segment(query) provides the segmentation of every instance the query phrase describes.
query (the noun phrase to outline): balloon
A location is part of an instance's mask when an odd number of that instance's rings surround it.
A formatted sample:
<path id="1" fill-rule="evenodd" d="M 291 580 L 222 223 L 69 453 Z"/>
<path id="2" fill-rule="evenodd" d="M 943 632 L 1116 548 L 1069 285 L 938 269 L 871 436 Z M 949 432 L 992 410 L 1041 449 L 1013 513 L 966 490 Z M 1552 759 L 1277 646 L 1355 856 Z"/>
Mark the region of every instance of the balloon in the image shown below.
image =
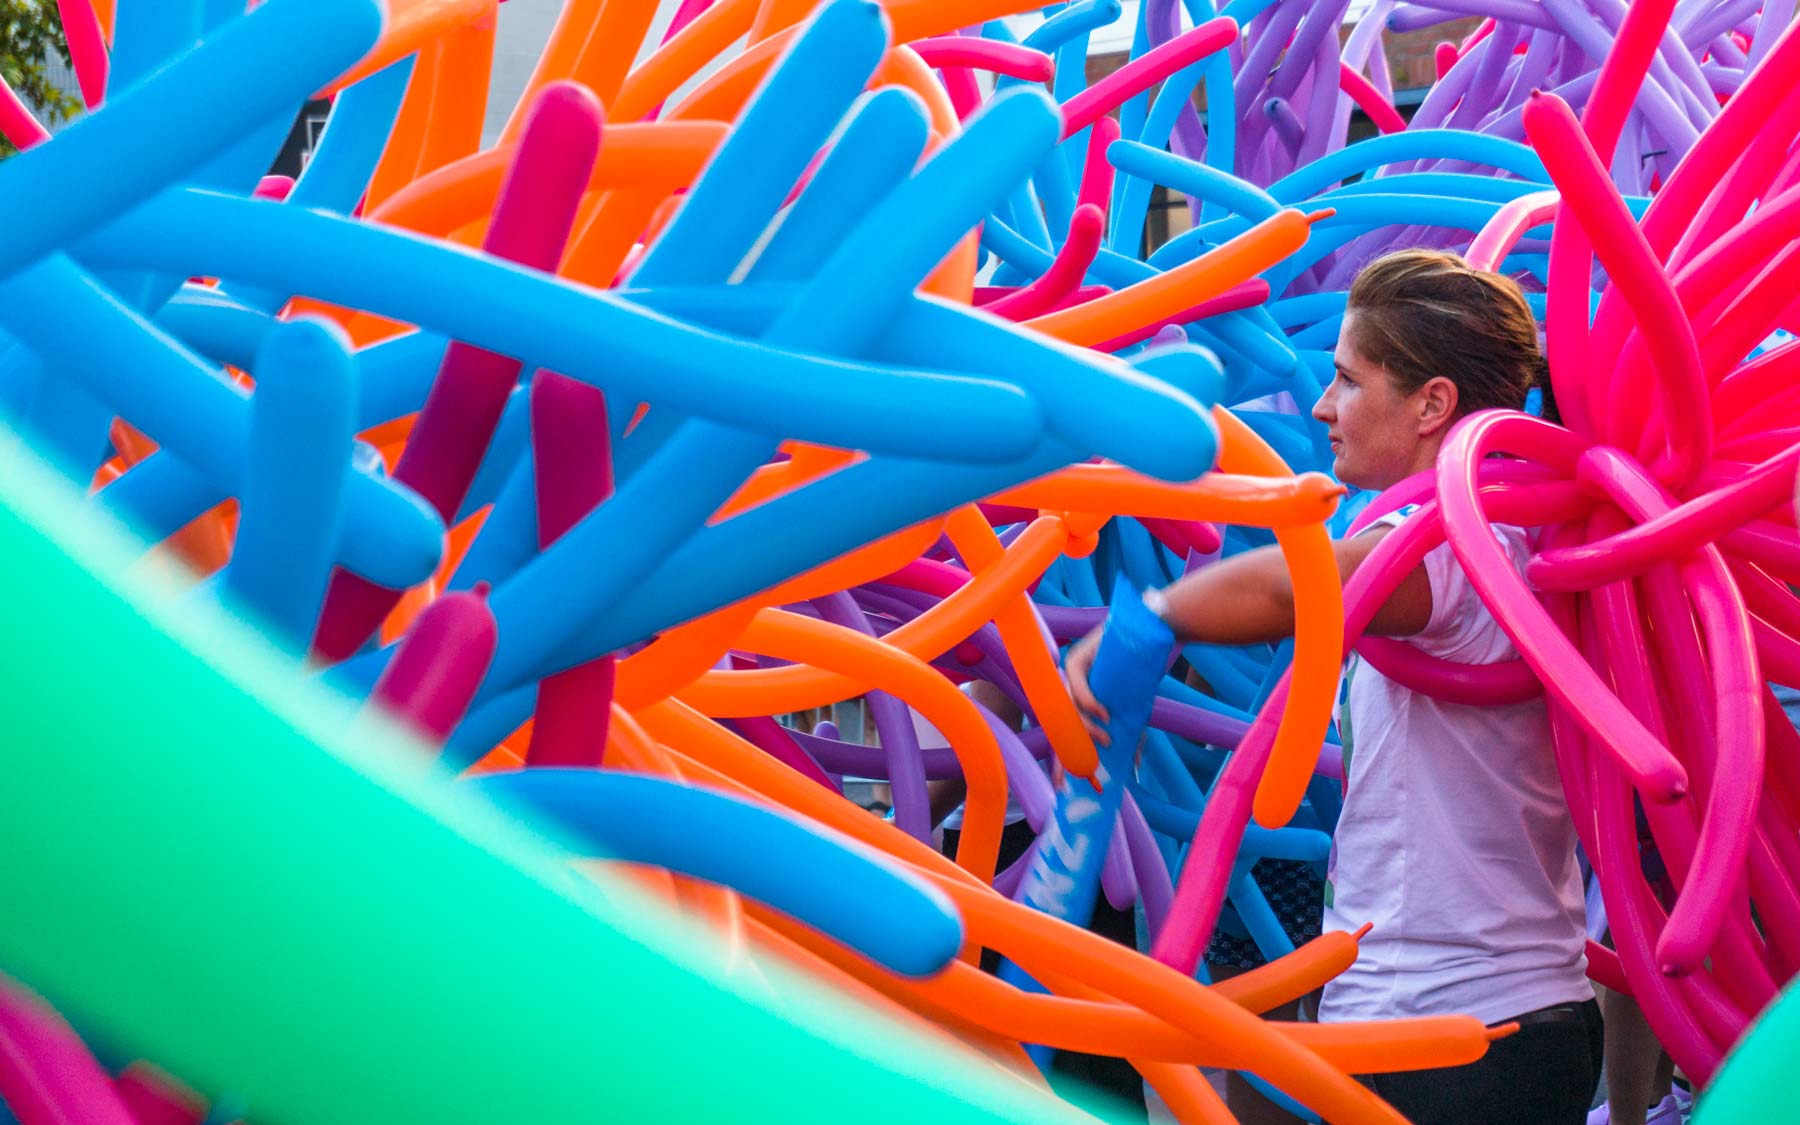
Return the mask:
<path id="1" fill-rule="evenodd" d="M 91 497 L 42 492 L 35 463 L 7 452 L 0 507 L 60 530 L 20 558 L 17 707 L 80 752 L 22 766 L 18 886 L 81 888 L 84 912 L 0 938 L 0 962 L 98 1035 L 125 1034 L 198 1088 L 234 1088 L 277 1116 L 393 1117 L 392 1082 L 467 1039 L 483 993 L 400 994 L 442 965 L 452 880 L 459 939 L 531 944 L 486 984 L 509 992 L 505 1045 L 402 1107 L 436 1117 L 590 1113 L 598 1099 L 659 1116 L 816 1112 L 842 1079 L 878 1093 L 883 1113 L 1055 1117 L 1025 1043 L 1123 1056 L 1184 1120 L 1230 1120 L 1194 1066 L 1233 1066 L 1329 1120 L 1395 1120 L 1350 1074 L 1471 1062 L 1501 1030 L 1452 1016 L 1327 1028 L 1256 1020 L 1354 962 L 1356 934 L 1296 945 L 1250 868 L 1263 856 L 1320 864 L 1341 805 L 1332 705 L 1350 648 L 1411 689 L 1476 706 L 1545 696 L 1564 790 L 1620 951 L 1589 955 L 1593 974 L 1634 993 L 1686 1072 L 1702 1083 L 1800 965 L 1800 741 L 1762 688 L 1800 676 L 1800 554 L 1788 501 L 1800 448 L 1789 319 L 1800 221 L 1795 47 L 1781 4 L 1467 0 L 1365 11 L 1344 39 L 1345 3 L 1139 4 L 1126 63 L 1089 84 L 1086 49 L 1122 8 L 1092 0 L 1040 17 L 1015 0 L 731 0 L 566 4 L 497 145 L 481 143 L 497 19 L 489 0 L 398 0 L 390 6 L 178 3 L 127 8 L 107 56 L 111 4 L 60 4 L 89 116 L 46 140 L 16 105 L 0 123 L 30 149 L 0 167 L 0 195 L 28 214 L 0 267 L 0 415 Z M 1544 320 L 1563 428 L 1506 414 L 1465 421 L 1436 468 L 1377 497 L 1344 494 L 1309 408 L 1327 380 L 1356 271 L 1391 248 L 1441 246 L 1518 277 Z M 1097 753 L 1060 679 L 1057 651 L 1157 585 L 1274 541 L 1293 572 L 1297 637 L 1276 646 L 1147 648 L 1141 760 Z M 1447 542 L 1524 655 L 1494 666 L 1455 665 L 1363 630 L 1402 577 Z M 838 1050 L 803 989 L 826 989 L 932 1040 L 950 1062 L 921 1082 Z M 1404 121 L 1380 36 L 1458 12 L 1483 17 Z M 232 911 L 297 954 L 247 968 L 231 929 L 176 943 L 165 929 L 200 884 L 235 887 Z M 82 506 L 123 519 L 191 590 L 142 590 L 84 545 Z M 1142 905 L 1144 958 L 1011 901 L 1067 906 L 1059 865 L 1120 910 Z M 261 176 L 296 101 L 334 94 L 324 142 L 295 182 Z M 352 750 L 357 711 L 417 735 L 374 752 L 476 776 L 458 793 Z M 1191 979 L 1221 917 L 1272 961 L 1216 988 Z M 737 1069 L 675 1074 L 654 1038 L 694 1019 Z M 1329 538 L 1418 504 L 1345 588 Z M 932 850 L 934 781 L 968 786 L 957 860 Z M 630 1042 L 561 1016 L 624 996 L 637 1021 Z M 521 843 L 545 815 L 621 868 Z M 1675 893 L 1658 900 L 1637 864 L 1636 794 Z M 82 708 L 92 691 L 90 635 L 104 635 L 123 695 Z M 1491 521 L 1531 530 L 1527 583 L 1492 549 Z M 1158 247 L 1144 233 L 1157 186 L 1192 223 Z M 995 870 L 1013 796 L 1036 853 Z M 853 778 L 887 779 L 891 822 L 843 799 Z M 133 944 L 93 936 L 155 891 Z M 571 1084 L 544 1043 L 600 1047 Z M 980 974 L 968 961 L 987 948 L 1041 992 Z M 312 637 L 331 666 L 295 708 Z M 1070 832 L 1076 793 L 1106 811 L 1091 833 Z M 823 1077 L 806 1090 L 767 1079 L 797 1060 Z M 119 824 L 164 825 L 152 843 L 116 848 Z M 1349 144 L 1353 107 L 1383 134 Z M 259 753 L 211 754 L 226 729 Z M 920 747 L 915 710 L 949 743 Z M 183 949 L 146 973 L 143 948 Z M 68 1084 L 75 1114 L 104 1098 Z M 216 604 L 261 632 L 246 643 Z"/>
<path id="2" fill-rule="evenodd" d="M 850 846 L 839 844 L 751 804 L 700 789 L 626 775 L 551 767 L 482 777 L 467 784 L 498 803 L 523 805 L 601 856 L 644 862 L 730 884 L 856 948 L 889 969 L 906 976 L 929 976 L 943 969 L 963 942 L 960 922 L 946 900 L 927 885 Z M 745 846 L 734 852 L 699 846 L 683 825 L 705 822 Z M 820 893 L 795 895 L 811 889 L 778 876 L 789 865 L 832 871 L 814 885 Z M 738 862 L 715 866 L 734 856 Z"/>
<path id="3" fill-rule="evenodd" d="M 19 777 L 4 820 L 13 846 L 81 824 L 67 848 L 40 851 L 41 862 L 8 866 L 6 893 L 33 921 L 6 928 L 0 958 L 61 1004 L 130 1041 L 152 1042 L 167 1065 L 282 1116 L 353 1121 L 390 1118 L 398 1074 L 435 1074 L 403 1094 L 413 1109 L 444 1120 L 489 1120 L 494 1104 L 563 1117 L 598 1099 L 627 1111 L 726 1112 L 752 1089 L 761 1104 L 813 1105 L 821 1088 L 765 1081 L 777 1061 L 811 1060 L 821 1074 L 887 1093 L 877 1115 L 930 1113 L 981 1119 L 1076 1120 L 1074 1112 L 985 1067 L 894 1029 L 793 977 L 791 992 L 756 1003 L 722 984 L 699 943 L 651 917 L 622 886 L 599 895 L 558 872 L 552 853 L 507 820 L 411 766 L 419 750 L 384 727 L 354 723 L 342 702 L 284 677 L 251 634 L 219 618 L 204 630 L 177 621 L 142 580 L 118 576 L 128 548 L 116 531 L 65 511 L 73 498 L 9 440 L 5 445 L 7 500 L 0 516 L 8 556 L 37 575 L 41 597 L 17 622 L 49 639 L 72 634 L 49 624 L 78 617 L 143 673 L 114 686 L 115 712 L 78 704 L 87 693 L 62 665 L 80 658 L 68 645 L 8 651 L 7 682 L 37 705 L 18 719 L 53 726 L 84 755 L 43 755 Z M 486 968 L 483 989 L 416 987 L 462 959 L 462 945 L 441 940 L 451 930 L 477 944 L 529 932 L 540 955 Z M 729 1082 L 670 1082 L 653 1039 L 664 1032 L 696 1044 L 718 1035 Z M 187 904 L 224 880 L 238 888 L 231 924 L 194 930 Z M 514 1028 L 478 1065 L 440 1067 L 477 1026 L 496 1027 Z M 546 1044 L 604 1051 L 623 1068 L 562 1067 Z M 590 1017 L 602 1004 L 637 1001 L 629 1034 L 613 1035 Z M 181 751 L 148 755 L 145 741 L 116 737 L 122 715 Z M 133 917 L 134 941 L 116 941 L 103 918 Z M 939 1058 L 934 1079 L 903 1077 L 921 1055 Z M 205 822 L 233 845 L 219 849 L 187 831 Z M 90 846 L 113 856 L 102 872 L 85 863 Z M 514 1088 L 533 1066 L 545 1068 L 544 1081 Z M 239 1003 L 250 982 L 260 982 L 259 1003 Z M 206 987 L 220 978 L 236 982 L 226 994 Z M 191 954 L 171 959 L 155 951 L 180 946 Z M 290 1052 L 305 1052 L 309 1067 L 292 1067 Z M 213 799 L 221 784 L 240 799 Z M 88 569 L 113 574 L 114 589 Z"/>

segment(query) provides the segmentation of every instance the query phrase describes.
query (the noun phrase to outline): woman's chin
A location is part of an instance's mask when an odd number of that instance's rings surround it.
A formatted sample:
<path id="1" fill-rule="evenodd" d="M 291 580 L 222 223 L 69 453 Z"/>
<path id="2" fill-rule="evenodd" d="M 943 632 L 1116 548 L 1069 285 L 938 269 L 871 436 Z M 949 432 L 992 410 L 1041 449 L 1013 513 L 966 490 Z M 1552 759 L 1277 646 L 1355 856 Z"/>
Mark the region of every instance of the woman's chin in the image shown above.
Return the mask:
<path id="1" fill-rule="evenodd" d="M 1361 469 L 1353 463 L 1347 463 L 1340 454 L 1333 460 L 1332 475 L 1341 483 L 1351 488 L 1361 491 L 1382 491 L 1387 487 L 1387 483 L 1371 478 L 1375 476 Z"/>

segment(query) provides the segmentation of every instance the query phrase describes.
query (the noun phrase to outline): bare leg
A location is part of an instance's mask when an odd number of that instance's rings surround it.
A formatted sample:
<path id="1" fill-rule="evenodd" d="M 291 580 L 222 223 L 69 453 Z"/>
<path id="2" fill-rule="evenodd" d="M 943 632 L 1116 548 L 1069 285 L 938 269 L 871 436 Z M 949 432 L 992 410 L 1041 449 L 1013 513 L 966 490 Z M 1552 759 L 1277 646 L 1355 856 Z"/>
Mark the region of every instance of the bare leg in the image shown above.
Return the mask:
<path id="1" fill-rule="evenodd" d="M 1643 1125 L 1649 1110 L 1662 1101 L 1671 1091 L 1672 1064 L 1651 1029 L 1640 1008 L 1632 998 L 1604 988 L 1597 988 L 1605 1022 L 1604 1047 L 1607 1094 L 1611 1125 Z"/>

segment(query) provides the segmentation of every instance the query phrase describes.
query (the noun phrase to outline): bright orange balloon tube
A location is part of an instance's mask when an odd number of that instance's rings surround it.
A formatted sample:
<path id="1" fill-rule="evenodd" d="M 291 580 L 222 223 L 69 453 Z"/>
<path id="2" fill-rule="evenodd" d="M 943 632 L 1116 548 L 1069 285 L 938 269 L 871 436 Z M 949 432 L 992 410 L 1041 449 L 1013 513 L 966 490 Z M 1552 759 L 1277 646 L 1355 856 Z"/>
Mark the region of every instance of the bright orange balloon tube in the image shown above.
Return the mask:
<path id="1" fill-rule="evenodd" d="M 449 35 L 460 28 L 485 18 L 491 18 L 499 0 L 390 0 L 384 34 L 371 52 L 353 68 L 321 90 L 316 97 L 330 96 Z"/>
<path id="2" fill-rule="evenodd" d="M 1021 594 L 1061 551 L 1066 538 L 1060 519 L 1044 518 L 1035 522 L 1005 550 L 1003 560 L 986 570 L 979 569 L 968 583 L 917 618 L 884 636 L 881 643 L 922 662 L 937 658 L 993 618 L 1009 598 Z M 799 711 L 859 695 L 878 681 L 836 675 L 794 664 L 782 668 L 709 672 L 681 697 L 707 714 L 729 717 Z"/>
<path id="3" fill-rule="evenodd" d="M 763 609 L 752 619 L 740 642 L 746 649 L 797 661 L 805 660 L 840 669 L 878 684 L 920 712 L 949 740 L 969 783 L 964 822 L 956 862 L 984 883 L 993 880 L 1006 813 L 1008 783 L 999 745 L 971 700 L 928 664 L 876 639 L 850 629 L 776 609 Z"/>
<path id="4" fill-rule="evenodd" d="M 415 179 L 420 159 L 425 149 L 431 121 L 431 102 L 436 89 L 438 51 L 428 47 L 420 51 L 386 146 L 372 176 L 366 193 L 365 212 L 373 212 L 383 202 Z"/>
<path id="5" fill-rule="evenodd" d="M 1185 263 L 1126 288 L 1025 322 L 1032 328 L 1063 341 L 1092 346 L 1189 309 L 1198 302 L 1218 295 L 1283 261 L 1306 244 L 1311 221 L 1299 211 L 1285 209 L 1221 245 Z"/>
<path id="6" fill-rule="evenodd" d="M 1189 1034 L 1218 1054 L 1224 1065 L 1251 1070 L 1333 1122 L 1405 1124 L 1402 1117 L 1363 1086 L 1249 1012 L 1212 993 L 1191 978 L 1146 957 L 1122 958 L 1109 940 L 994 895 L 990 890 L 938 883 L 962 911 L 967 925 L 1031 974 L 1045 967 L 1075 975 Z"/>
<path id="7" fill-rule="evenodd" d="M 560 15 L 518 100 L 513 107 L 501 136 L 500 144 L 516 144 L 521 136 L 529 108 L 546 85 L 571 75 L 596 26 L 605 0 L 565 0 Z"/>
<path id="8" fill-rule="evenodd" d="M 1238 524 L 1271 528 L 1317 524 L 1329 519 L 1346 489 L 1323 474 L 1313 473 L 1278 478 L 1214 472 L 1187 483 L 1162 482 L 1115 464 L 1079 464 L 991 497 L 995 503 L 1024 507 L 1115 514 Z"/>
<path id="9" fill-rule="evenodd" d="M 1212 986 L 1214 992 L 1253 1012 L 1262 1013 L 1314 991 L 1350 967 L 1358 956 L 1358 943 L 1371 927 L 1366 923 L 1356 934 L 1334 931 L 1323 934 L 1282 957 Z"/>
<path id="10" fill-rule="evenodd" d="M 480 150 L 497 32 L 497 18 L 492 15 L 453 31 L 439 43 L 435 85 L 430 105 L 430 121 L 414 179 Z"/>
<path id="11" fill-rule="evenodd" d="M 815 821 L 901 861 L 937 881 L 950 881 L 985 890 L 985 885 L 941 853 L 812 782 L 679 701 L 667 699 L 636 712 L 639 722 L 671 751 L 697 781 L 756 798 Z"/>
<path id="12" fill-rule="evenodd" d="M 666 99 L 710 61 L 720 55 L 750 29 L 759 0 L 719 0 L 631 72 L 622 85 L 617 98 L 608 104 L 609 116 L 618 121 L 638 121 Z"/>
<path id="13" fill-rule="evenodd" d="M 738 603 L 666 631 L 651 644 L 623 660 L 616 669 L 615 699 L 630 708 L 676 695 L 708 671 L 738 641 L 745 627 L 761 606 L 755 602 Z"/>
<path id="14" fill-rule="evenodd" d="M 1334 706 L 1343 653 L 1343 602 L 1342 581 L 1328 532 L 1323 524 L 1276 528 L 1275 535 L 1292 574 L 1296 624 L 1291 683 L 1266 768 L 1255 795 L 1253 813 L 1258 824 L 1271 828 L 1286 825 L 1298 808 L 1313 773 Z M 1269 477 L 1291 477 L 1291 471 L 1262 439 L 1223 407 L 1213 410 L 1221 435 L 1219 469 Z"/>
<path id="15" fill-rule="evenodd" d="M 610 125 L 603 132 L 600 152 L 590 176 L 587 192 L 596 193 L 610 189 L 653 188 L 664 194 L 692 184 L 728 133 L 726 126 L 713 122 Z M 422 233 L 445 235 L 465 224 L 489 216 L 495 206 L 507 170 L 517 149 L 516 144 L 503 144 L 443 166 L 398 190 L 370 211 L 370 219 Z"/>
<path id="16" fill-rule="evenodd" d="M 588 87 L 605 106 L 616 98 L 634 59 L 649 32 L 657 12 L 657 5 L 648 3 L 620 3 L 616 1 L 602 5 L 598 18 L 593 24 L 584 48 L 575 63 L 572 79 Z"/>
<path id="17" fill-rule="evenodd" d="M 1013 661 L 1014 669 L 1027 700 L 1064 768 L 1084 777 L 1092 777 L 1099 765 L 1097 751 L 1062 678 L 1055 653 L 1048 643 L 1024 586 L 1008 594 L 992 615 L 1001 639 Z M 946 522 L 946 532 L 977 578 L 991 571 L 997 573 L 1010 559 L 991 526 L 976 508 L 965 507 L 952 514 Z M 1039 566 L 1031 577 L 1043 574 Z"/>

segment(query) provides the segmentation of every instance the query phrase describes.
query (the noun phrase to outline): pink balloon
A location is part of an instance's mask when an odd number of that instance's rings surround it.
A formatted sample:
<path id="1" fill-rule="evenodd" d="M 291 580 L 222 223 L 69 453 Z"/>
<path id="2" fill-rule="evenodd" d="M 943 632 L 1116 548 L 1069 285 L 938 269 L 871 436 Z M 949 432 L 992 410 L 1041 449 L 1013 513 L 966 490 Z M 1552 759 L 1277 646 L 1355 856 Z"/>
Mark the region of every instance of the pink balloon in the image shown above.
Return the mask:
<path id="1" fill-rule="evenodd" d="M 1730 485 L 1708 493 L 1610 537 L 1575 547 L 1542 553 L 1528 564 L 1527 578 L 1542 590 L 1581 590 L 1635 575 L 1655 564 L 1684 556 L 1779 504 L 1791 503 L 1796 474 L 1800 472 L 1800 443 L 1760 465 Z"/>
<path id="2" fill-rule="evenodd" d="M 935 69 L 979 69 L 1036 83 L 1049 82 L 1054 74 L 1054 63 L 1050 56 L 1028 47 L 980 37 L 951 35 L 917 40 L 910 45 L 927 65 Z"/>
<path id="3" fill-rule="evenodd" d="M 1339 82 L 1342 89 L 1384 134 L 1403 132 L 1406 127 L 1406 122 L 1392 104 L 1365 78 L 1345 62 L 1340 61 Z"/>
<path id="4" fill-rule="evenodd" d="M 535 375 L 530 390 L 531 433 L 540 550 L 549 546 L 612 494 L 614 487 L 606 395 L 598 388 L 546 370 Z M 526 763 L 532 766 L 601 766 L 609 733 L 616 676 L 616 658 L 609 654 L 545 677 L 540 683 Z"/>
<path id="5" fill-rule="evenodd" d="M 105 97 L 110 61 L 97 8 L 91 0 L 58 0 L 59 13 L 84 106 L 91 111 L 101 107 Z"/>
<path id="6" fill-rule="evenodd" d="M 1357 643 L 1356 650 L 1367 662 L 1386 677 L 1407 688 L 1444 701 L 1471 706 L 1499 706 L 1521 702 L 1541 696 L 1543 686 L 1522 659 L 1484 665 L 1461 664 L 1429 656 L 1410 644 L 1390 638 L 1365 637 Z"/>
<path id="7" fill-rule="evenodd" d="M 1130 98 L 1208 56 L 1229 46 L 1237 40 L 1239 28 L 1235 20 L 1223 17 L 1211 20 L 1180 35 L 1134 59 L 1063 103 L 1064 139 L 1090 125 Z"/>
<path id="8" fill-rule="evenodd" d="M 1478 270 L 1497 271 L 1502 261 L 1528 230 L 1554 219 L 1560 211 L 1561 196 L 1558 191 L 1548 190 L 1517 197 L 1503 205 L 1477 235 L 1466 255 L 1468 263 Z"/>
<path id="9" fill-rule="evenodd" d="M 490 253 L 541 270 L 554 270 L 559 263 L 600 145 L 603 111 L 593 93 L 573 82 L 557 82 L 545 87 L 533 107 L 524 134 L 502 188 L 483 247 Z M 393 476 L 414 489 L 448 521 L 454 518 L 475 476 L 521 368 L 521 362 L 456 341 L 451 344 Z M 330 660 L 343 660 L 365 641 L 401 596 L 341 570 L 330 584 L 314 642 L 319 655 Z"/>
<path id="10" fill-rule="evenodd" d="M 1672 688 L 1693 687 L 1711 678 L 1714 713 L 1713 736 L 1697 739 L 1702 754 L 1712 747 L 1718 767 L 1704 770 L 1711 782 L 1689 883 L 1678 899 L 1656 951 L 1663 971 L 1672 975 L 1691 973 L 1698 967 L 1716 938 L 1745 861 L 1764 772 L 1764 739 L 1760 697 L 1762 681 L 1744 606 L 1716 548 L 1707 548 L 1680 566 L 1707 644 L 1704 661 L 1697 643 L 1688 643 L 1685 662 L 1668 670 Z M 1599 448 L 1584 457 L 1584 476 L 1600 483 L 1632 519 L 1645 520 L 1670 506 L 1646 475 L 1616 451 Z M 1662 633 L 1690 642 L 1693 635 L 1665 616 Z"/>
<path id="11" fill-rule="evenodd" d="M 471 591 L 450 593 L 434 601 L 421 612 L 385 668 L 370 697 L 431 741 L 440 745 L 463 719 L 488 669 L 499 637 L 494 616 L 487 604 L 485 584 Z"/>
<path id="12" fill-rule="evenodd" d="M 1624 293 L 1657 360 L 1657 387 L 1665 415 L 1682 423 L 1669 432 L 1669 462 L 1664 479 L 1680 489 L 1690 483 L 1709 459 L 1712 434 L 1711 407 L 1694 332 L 1667 277 L 1607 175 L 1599 153 L 1588 144 L 1567 104 L 1552 95 L 1534 95 L 1523 112 L 1526 130 L 1555 181 L 1564 188 L 1564 204 L 1575 223 L 1558 222 L 1558 231 L 1578 225 L 1588 230 L 1614 285 Z M 1635 372 L 1625 370 L 1622 394 L 1644 393 Z M 1607 440 L 1609 427 L 1600 427 L 1598 435 Z"/>
<path id="13" fill-rule="evenodd" d="M 137 1125 L 118 1097 L 107 1074 L 71 1028 L 33 993 L 4 978 L 0 978 L 0 1097 L 21 1125 Z"/>
<path id="14" fill-rule="evenodd" d="M 985 306 L 987 311 L 1014 321 L 1026 320 L 1043 314 L 1065 302 L 1081 284 L 1101 245 L 1105 223 L 1104 213 L 1099 207 L 1085 203 L 1077 207 L 1070 225 L 1069 235 L 1049 268 L 1026 286 Z"/>
<path id="15" fill-rule="evenodd" d="M 1575 714 L 1587 733 L 1616 757 L 1630 778 L 1650 799 L 1666 802 L 1680 799 L 1687 789 L 1686 771 L 1621 703 L 1546 617 L 1491 534 L 1476 493 L 1476 466 L 1499 442 L 1507 442 L 1507 451 L 1541 460 L 1555 458 L 1572 468 L 1580 440 L 1559 428 L 1521 414 L 1483 411 L 1460 422 L 1441 453 L 1438 495 L 1451 545 L 1469 578 L 1526 661 L 1543 680 L 1552 699 Z"/>

